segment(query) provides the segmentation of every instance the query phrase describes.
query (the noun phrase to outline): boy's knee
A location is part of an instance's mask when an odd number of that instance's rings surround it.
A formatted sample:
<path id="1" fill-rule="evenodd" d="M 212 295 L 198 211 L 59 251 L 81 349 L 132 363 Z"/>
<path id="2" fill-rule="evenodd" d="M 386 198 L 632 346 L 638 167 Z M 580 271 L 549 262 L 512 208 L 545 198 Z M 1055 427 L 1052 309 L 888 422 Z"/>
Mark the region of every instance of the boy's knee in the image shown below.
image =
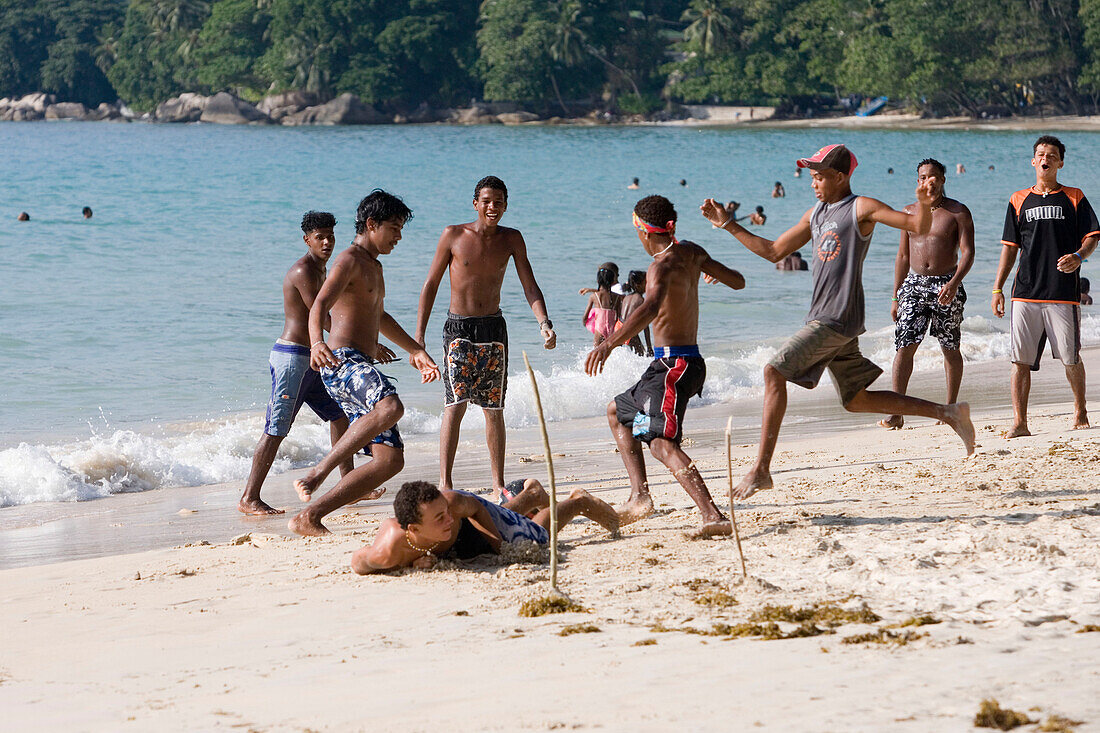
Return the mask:
<path id="1" fill-rule="evenodd" d="M 404 406 L 400 399 L 397 395 L 389 395 L 379 402 L 375 409 L 382 409 L 388 420 L 392 419 L 394 425 L 404 416 Z"/>
<path id="2" fill-rule="evenodd" d="M 617 420 L 617 407 L 616 402 L 613 400 L 607 404 L 606 413 L 609 419 L 613 419 Z"/>
<path id="3" fill-rule="evenodd" d="M 763 374 L 765 384 L 769 386 L 780 385 L 786 382 L 786 378 L 773 366 L 769 364 L 765 366 Z"/>

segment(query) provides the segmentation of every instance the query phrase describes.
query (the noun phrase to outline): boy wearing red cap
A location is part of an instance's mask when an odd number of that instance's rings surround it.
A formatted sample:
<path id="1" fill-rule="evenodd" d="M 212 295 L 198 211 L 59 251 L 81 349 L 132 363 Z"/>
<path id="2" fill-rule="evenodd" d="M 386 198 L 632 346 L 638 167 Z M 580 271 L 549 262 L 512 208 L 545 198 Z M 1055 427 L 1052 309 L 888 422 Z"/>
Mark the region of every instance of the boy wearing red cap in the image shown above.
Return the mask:
<path id="1" fill-rule="evenodd" d="M 803 215 L 798 223 L 773 241 L 753 234 L 731 220 L 713 199 L 707 199 L 701 207 L 702 214 L 715 226 L 726 230 L 750 250 L 774 264 L 813 240 L 813 293 L 806 325 L 787 342 L 764 369 L 765 396 L 760 443 L 756 463 L 734 491 L 734 497 L 743 499 L 772 486 L 770 463 L 786 408 L 788 380 L 808 389 L 815 387 L 827 367 L 844 406 L 848 411 L 933 417 L 951 426 L 962 439 L 969 455 L 974 451 L 974 432 L 967 403 L 943 405 L 887 391 L 867 391 L 883 370 L 859 352 L 858 337 L 865 330 L 862 268 L 876 223 L 919 234 L 928 233 L 932 219 L 931 205 L 933 197 L 930 181 L 917 186 L 917 204 L 915 213 L 898 212 L 879 200 L 851 193 L 850 179 L 858 160 L 844 145 L 828 145 L 809 157 L 797 160 L 797 167 L 811 170 L 812 186 L 819 203 Z"/>

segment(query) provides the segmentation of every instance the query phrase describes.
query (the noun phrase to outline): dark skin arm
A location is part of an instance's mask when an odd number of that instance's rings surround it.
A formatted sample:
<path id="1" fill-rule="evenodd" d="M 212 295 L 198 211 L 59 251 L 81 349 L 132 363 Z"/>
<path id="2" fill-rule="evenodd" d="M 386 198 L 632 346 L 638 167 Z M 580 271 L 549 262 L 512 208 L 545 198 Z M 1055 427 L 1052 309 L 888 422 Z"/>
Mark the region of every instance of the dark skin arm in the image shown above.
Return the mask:
<path id="1" fill-rule="evenodd" d="M 409 363 L 421 373 L 423 383 L 428 383 L 439 379 L 440 375 L 438 367 L 420 344 L 416 341 L 387 313 L 383 312 L 379 325 L 380 333 L 393 341 L 396 345 L 409 353 Z"/>
<path id="2" fill-rule="evenodd" d="M 548 315 L 543 294 L 534 277 L 532 268 L 528 257 L 525 243 L 521 235 L 516 232 L 517 241 L 513 248 L 513 258 L 517 275 L 523 288 L 525 296 L 540 326 L 544 340 L 544 348 L 553 349 L 556 345 L 556 335 L 553 330 L 542 325 L 548 320 Z"/>
<path id="3" fill-rule="evenodd" d="M 959 259 L 955 276 L 941 288 L 937 301 L 944 306 L 950 304 L 953 300 L 963 279 L 972 267 L 975 259 L 974 226 L 970 211 L 964 206 L 957 218 L 959 251 Z"/>
<path id="4" fill-rule="evenodd" d="M 423 346 L 428 322 L 442 278 L 451 262 L 451 252 L 449 243 L 452 236 L 448 227 L 441 236 L 420 295 L 416 328 L 414 339 Z"/>
<path id="5" fill-rule="evenodd" d="M 898 293 L 903 282 L 909 273 L 910 267 L 909 233 L 903 230 L 900 235 L 900 240 L 898 252 L 895 263 L 894 283 L 893 298 L 891 308 L 891 317 L 893 321 L 897 322 L 898 312 Z"/>
<path id="6" fill-rule="evenodd" d="M 311 367 L 318 371 L 324 367 L 334 368 L 339 364 L 330 348 L 323 342 L 323 327 L 329 317 L 330 310 L 346 287 L 358 273 L 358 267 L 352 259 L 341 257 L 337 261 L 331 272 L 320 289 L 310 308 L 309 319 L 309 329 L 311 357 Z"/>
<path id="7" fill-rule="evenodd" d="M 451 513 L 457 521 L 465 517 L 470 520 L 478 530 L 485 534 L 494 551 L 499 553 L 502 543 L 502 538 L 495 526 L 490 515 L 481 502 L 470 496 L 453 492 L 442 492 L 448 497 Z"/>
<path id="8" fill-rule="evenodd" d="M 727 215 L 723 207 L 712 199 L 706 199 L 700 209 L 704 217 L 716 227 L 725 230 L 755 254 L 773 263 L 779 262 L 811 240 L 812 234 L 809 221 L 810 211 L 806 212 L 797 224 L 783 233 L 776 240 L 770 240 L 750 232 Z"/>

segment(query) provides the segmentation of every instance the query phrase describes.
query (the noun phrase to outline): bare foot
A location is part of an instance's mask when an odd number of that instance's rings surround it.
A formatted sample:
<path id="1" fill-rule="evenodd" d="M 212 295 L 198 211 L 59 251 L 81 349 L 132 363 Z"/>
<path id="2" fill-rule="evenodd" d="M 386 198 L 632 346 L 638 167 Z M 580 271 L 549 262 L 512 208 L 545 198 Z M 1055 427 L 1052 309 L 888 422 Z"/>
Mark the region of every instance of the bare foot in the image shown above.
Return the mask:
<path id="1" fill-rule="evenodd" d="M 1030 432 L 1026 425 L 1015 425 L 1007 432 L 1003 435 L 1006 439 L 1010 439 L 1018 437 L 1031 436 Z"/>
<path id="2" fill-rule="evenodd" d="M 387 490 L 385 487 L 378 487 L 367 492 L 355 501 L 369 501 L 377 499 L 384 495 Z"/>
<path id="3" fill-rule="evenodd" d="M 297 534 L 304 536 L 323 536 L 331 533 L 320 523 L 311 520 L 302 512 L 290 519 L 288 523 L 288 528 Z"/>
<path id="4" fill-rule="evenodd" d="M 242 498 L 238 505 L 238 509 L 242 514 L 249 515 L 272 515 L 285 513 L 283 509 L 277 509 L 272 507 L 261 500 L 247 500 Z"/>
<path id="5" fill-rule="evenodd" d="M 1091 427 L 1086 412 L 1082 412 L 1075 415 L 1072 429 L 1076 430 L 1081 429 L 1087 429 Z"/>
<path id="6" fill-rule="evenodd" d="M 315 478 L 311 475 L 299 479 L 295 480 L 294 487 L 301 501 L 308 502 L 311 500 L 312 494 L 318 488 L 321 481 Z"/>
<path id="7" fill-rule="evenodd" d="M 732 524 L 727 520 L 723 519 L 717 521 L 705 523 L 698 529 L 693 532 L 686 533 L 687 538 L 693 540 L 705 539 L 718 536 L 730 536 L 732 533 Z"/>
<path id="8" fill-rule="evenodd" d="M 624 526 L 649 516 L 653 513 L 654 507 L 651 496 L 647 493 L 631 499 L 621 508 L 616 510 L 619 520 L 620 526 Z"/>
<path id="9" fill-rule="evenodd" d="M 881 427 L 893 430 L 898 430 L 902 428 L 904 424 L 904 418 L 900 415 L 892 415 L 888 417 L 880 420 L 876 423 Z"/>
<path id="10" fill-rule="evenodd" d="M 733 489 L 732 494 L 734 499 L 742 500 L 751 496 L 761 490 L 772 489 L 773 483 L 769 470 L 758 470 L 752 471 L 744 477 L 738 486 Z"/>
<path id="11" fill-rule="evenodd" d="M 968 456 L 973 455 L 975 448 L 975 431 L 970 416 L 970 407 L 968 403 L 962 402 L 947 406 L 948 413 L 943 420 L 955 430 L 964 443 Z"/>
<path id="12" fill-rule="evenodd" d="M 570 499 L 583 501 L 581 513 L 588 518 L 608 530 L 612 537 L 616 539 L 620 537 L 619 529 L 621 522 L 620 516 L 611 505 L 582 489 L 577 489 L 570 493 Z"/>

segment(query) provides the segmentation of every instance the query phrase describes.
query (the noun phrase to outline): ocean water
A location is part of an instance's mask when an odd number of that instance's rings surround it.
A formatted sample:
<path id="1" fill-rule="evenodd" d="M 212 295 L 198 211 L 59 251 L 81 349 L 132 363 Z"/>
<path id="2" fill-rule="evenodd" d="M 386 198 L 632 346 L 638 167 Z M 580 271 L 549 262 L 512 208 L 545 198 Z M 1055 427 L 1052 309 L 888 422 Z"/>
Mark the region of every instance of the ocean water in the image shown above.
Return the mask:
<path id="1" fill-rule="evenodd" d="M 385 258 L 387 310 L 412 332 L 420 286 L 443 225 L 470 220 L 473 183 L 485 174 L 499 175 L 510 187 L 510 208 L 503 223 L 521 229 L 560 338 L 558 350 L 546 352 L 515 275 L 507 277 L 502 298 L 513 348 L 511 371 L 519 375 L 525 348 L 539 374 L 544 406 L 551 421 L 587 417 L 638 376 L 646 361 L 620 350 L 600 378 L 587 378 L 581 367 L 592 338 L 580 323 L 586 301 L 576 290 L 593 284 L 598 264 L 610 258 L 625 272 L 649 262 L 630 225 L 631 206 L 639 196 L 660 192 L 677 204 L 680 232 L 747 276 L 746 290 L 702 287 L 700 343 L 708 362 L 707 403 L 756 393 L 762 366 L 805 316 L 809 298 L 808 273 L 781 273 L 702 220 L 697 207 L 704 197 L 741 200 L 743 213 L 763 204 L 769 220 L 760 233 L 776 237 L 814 203 L 807 174 L 795 179 L 793 160 L 831 142 L 846 141 L 860 158 L 853 189 L 897 206 L 913 201 L 916 162 L 934 156 L 949 166 L 947 193 L 970 206 L 976 223 L 977 261 L 970 276 L 963 351 L 969 362 L 1007 357 L 1007 324 L 990 316 L 988 298 L 1008 196 L 1034 181 L 1029 159 L 1034 133 L 995 131 L 871 131 L 617 127 L 588 128 L 397 126 L 350 128 L 283 128 L 74 123 L 0 124 L 7 165 L 0 183 L 0 467 L 0 505 L 91 499 L 112 493 L 244 479 L 268 395 L 267 352 L 282 328 L 280 279 L 304 248 L 297 222 L 311 207 L 335 212 L 340 250 L 352 239 L 355 203 L 376 186 L 401 195 L 415 212 L 396 251 Z M 868 312 L 864 350 L 885 367 L 893 356 L 889 308 L 897 233 L 880 227 L 864 270 Z M 442 387 L 422 384 L 405 361 L 389 366 L 410 413 L 401 426 L 410 435 L 438 429 Z M 1100 198 L 1100 146 L 1094 133 L 1062 132 L 1068 150 L 1062 180 Z M 303 411 L 273 471 L 314 462 L 327 447 L 327 431 Z M 515 427 L 530 421 L 532 399 L 527 379 L 511 379 L 506 421 Z M 439 358 L 438 333 L 449 295 L 444 280 L 429 328 L 429 353 Z M 918 370 L 940 368 L 934 339 L 918 353 Z M 1082 335 L 1086 344 L 1100 343 L 1100 322 L 1087 315 Z M 786 186 L 786 199 L 768 197 L 776 180 Z M 640 192 L 625 189 L 633 175 L 643 179 Z M 79 216 L 84 204 L 96 211 L 89 222 Z M 14 221 L 26 209 L 33 221 Z"/>

